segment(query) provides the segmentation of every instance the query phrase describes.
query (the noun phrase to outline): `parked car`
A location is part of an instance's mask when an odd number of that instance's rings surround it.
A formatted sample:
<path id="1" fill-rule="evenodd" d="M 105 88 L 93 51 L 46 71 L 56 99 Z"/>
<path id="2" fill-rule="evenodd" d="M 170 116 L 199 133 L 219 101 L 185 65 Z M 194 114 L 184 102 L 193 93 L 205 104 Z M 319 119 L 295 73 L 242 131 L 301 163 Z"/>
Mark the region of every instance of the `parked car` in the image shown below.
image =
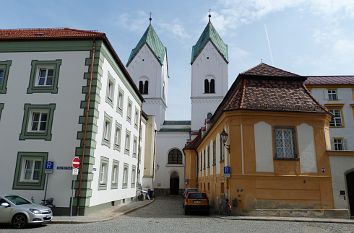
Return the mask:
<path id="1" fill-rule="evenodd" d="M 43 224 L 47 223 L 51 221 L 53 217 L 51 209 L 45 206 L 35 204 L 24 198 L 17 195 L 7 195 L 5 196 L 0 196 L 0 223 L 8 223 L 12 224 L 16 228 L 24 228 L 28 224 Z"/>
<path id="2" fill-rule="evenodd" d="M 187 198 L 186 197 L 189 192 L 198 192 L 198 189 L 196 188 L 186 188 L 183 193 L 183 198 Z"/>
<path id="3" fill-rule="evenodd" d="M 186 215 L 190 214 L 192 212 L 203 212 L 209 215 L 209 201 L 206 193 L 202 192 L 189 192 L 184 200 L 184 204 L 185 212 Z"/>

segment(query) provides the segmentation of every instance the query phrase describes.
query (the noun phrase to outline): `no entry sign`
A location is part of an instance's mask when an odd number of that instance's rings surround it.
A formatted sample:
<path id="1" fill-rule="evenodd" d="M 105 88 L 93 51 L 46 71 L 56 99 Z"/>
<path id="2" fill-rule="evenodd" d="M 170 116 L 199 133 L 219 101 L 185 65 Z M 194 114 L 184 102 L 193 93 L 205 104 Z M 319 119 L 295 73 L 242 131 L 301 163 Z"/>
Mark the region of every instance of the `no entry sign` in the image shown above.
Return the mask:
<path id="1" fill-rule="evenodd" d="M 72 166 L 74 169 L 78 169 L 80 166 L 80 158 L 78 157 L 74 157 L 72 161 Z"/>

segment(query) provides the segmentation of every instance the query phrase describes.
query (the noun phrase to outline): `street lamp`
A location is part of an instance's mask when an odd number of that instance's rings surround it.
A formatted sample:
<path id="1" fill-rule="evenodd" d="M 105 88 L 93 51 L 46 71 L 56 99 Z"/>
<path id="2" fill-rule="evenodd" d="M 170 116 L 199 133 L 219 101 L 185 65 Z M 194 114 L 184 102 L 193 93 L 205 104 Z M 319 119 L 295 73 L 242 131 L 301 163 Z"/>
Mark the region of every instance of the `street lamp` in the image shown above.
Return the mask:
<path id="1" fill-rule="evenodd" d="M 223 130 L 220 135 L 221 137 L 222 143 L 223 141 L 224 146 L 228 151 L 229 153 L 230 151 L 230 145 L 227 145 L 226 142 L 228 138 L 228 136 L 229 136 L 227 132 L 223 129 Z"/>

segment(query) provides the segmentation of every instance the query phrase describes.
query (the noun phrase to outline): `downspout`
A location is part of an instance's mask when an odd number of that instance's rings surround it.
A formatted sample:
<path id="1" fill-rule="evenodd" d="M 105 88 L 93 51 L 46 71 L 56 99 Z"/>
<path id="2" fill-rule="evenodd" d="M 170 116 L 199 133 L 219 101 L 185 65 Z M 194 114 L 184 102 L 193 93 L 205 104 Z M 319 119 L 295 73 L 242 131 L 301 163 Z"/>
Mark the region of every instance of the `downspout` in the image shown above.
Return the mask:
<path id="1" fill-rule="evenodd" d="M 155 167 L 156 153 L 156 140 L 157 130 L 154 130 L 154 144 L 153 159 L 153 171 L 152 184 L 153 188 L 152 186 L 153 190 L 155 187 L 154 188 L 155 174 L 155 169 L 156 171 Z"/>
<path id="2" fill-rule="evenodd" d="M 90 68 L 90 72 L 89 87 L 88 92 L 86 96 L 86 106 L 85 110 L 84 127 L 84 132 L 82 142 L 82 151 L 80 167 L 79 182 L 77 193 L 76 198 L 77 196 L 77 203 L 76 210 L 77 215 L 79 215 L 80 202 L 81 196 L 82 183 L 83 175 L 83 166 L 85 157 L 86 145 L 88 118 L 90 108 L 91 94 L 92 87 L 93 73 L 93 68 L 95 57 L 96 44 L 95 39 L 93 39 L 92 52 L 91 63 Z"/>
<path id="3" fill-rule="evenodd" d="M 242 175 L 244 175 L 244 153 L 243 138 L 243 125 L 242 122 L 240 126 L 241 136 L 241 167 Z"/>
<path id="4" fill-rule="evenodd" d="M 137 170 L 139 174 L 139 175 L 138 177 L 138 174 L 137 175 L 137 182 L 141 187 L 142 189 L 142 182 L 140 183 L 140 177 L 139 177 L 140 175 L 141 176 L 140 167 L 139 165 L 141 161 L 141 151 L 140 147 L 141 137 L 141 123 L 143 115 L 142 114 L 142 104 L 140 104 L 140 117 L 139 128 L 138 132 L 139 130 L 138 136 L 139 134 L 138 151 L 138 157 Z"/>

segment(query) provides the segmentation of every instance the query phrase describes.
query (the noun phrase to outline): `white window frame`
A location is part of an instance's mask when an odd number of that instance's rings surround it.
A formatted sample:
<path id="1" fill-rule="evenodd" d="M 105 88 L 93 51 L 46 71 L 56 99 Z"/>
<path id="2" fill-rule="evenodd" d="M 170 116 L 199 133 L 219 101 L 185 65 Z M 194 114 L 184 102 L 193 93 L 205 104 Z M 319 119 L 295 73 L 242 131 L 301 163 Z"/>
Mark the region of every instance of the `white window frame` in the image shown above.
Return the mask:
<path id="1" fill-rule="evenodd" d="M 131 153 L 130 152 L 130 142 L 131 132 L 128 130 L 126 130 L 125 145 L 124 153 L 127 154 Z"/>
<path id="2" fill-rule="evenodd" d="M 134 136 L 133 141 L 133 152 L 132 157 L 134 157 L 134 159 L 137 155 L 137 138 L 138 137 Z"/>
<path id="3" fill-rule="evenodd" d="M 105 157 L 101 157 L 100 165 L 99 176 L 99 181 L 98 179 L 99 185 L 99 189 L 106 189 L 107 187 L 108 173 L 109 163 L 109 159 Z"/>
<path id="4" fill-rule="evenodd" d="M 121 148 L 121 139 L 122 129 L 122 125 L 120 124 L 116 121 L 115 126 L 114 143 L 114 149 L 118 150 L 119 152 Z"/>
<path id="5" fill-rule="evenodd" d="M 127 120 L 130 124 L 131 121 L 131 118 L 133 105 L 131 100 L 129 99 L 128 98 L 127 111 Z"/>
<path id="6" fill-rule="evenodd" d="M 123 176 L 122 187 L 123 189 L 128 187 L 129 169 L 129 165 L 125 163 L 123 169 Z"/>
<path id="7" fill-rule="evenodd" d="M 327 92 L 328 100 L 331 101 L 337 101 L 338 99 L 338 94 L 336 89 L 328 89 Z"/>
<path id="8" fill-rule="evenodd" d="M 118 188 L 118 184 L 119 180 L 118 182 L 119 174 L 119 162 L 117 160 L 113 160 L 112 169 L 111 186 L 112 189 L 114 189 Z"/>
<path id="9" fill-rule="evenodd" d="M 136 182 L 135 178 L 136 174 L 135 176 L 136 172 L 136 166 L 133 165 L 132 167 L 131 176 L 131 188 L 134 188 L 135 186 L 135 182 Z"/>
<path id="10" fill-rule="evenodd" d="M 47 65 L 39 65 L 36 72 L 36 78 L 34 86 L 38 87 L 47 86 L 52 86 L 54 85 L 55 73 L 55 66 Z M 48 77 L 49 70 L 52 70 L 52 74 L 51 79 L 52 80 L 51 84 L 47 84 L 49 76 Z M 39 76 L 41 75 L 41 70 L 45 70 L 45 76 L 43 77 Z M 44 83 L 42 84 L 40 84 L 40 79 L 43 78 L 44 78 Z"/>
<path id="11" fill-rule="evenodd" d="M 337 109 L 337 108 L 335 109 L 329 109 L 329 111 L 333 116 L 330 122 L 330 127 L 343 127 L 343 120 L 342 113 L 342 109 Z"/>
<path id="12" fill-rule="evenodd" d="M 41 173 L 43 164 L 41 159 L 33 158 L 23 158 L 21 162 L 22 164 L 21 168 L 22 168 L 21 172 L 20 181 L 23 182 L 27 182 L 36 183 L 40 182 L 41 177 Z M 26 168 L 26 162 L 28 161 L 32 164 L 31 168 L 27 169 Z M 26 174 L 28 170 L 30 173 L 30 179 L 26 179 Z M 38 174 L 38 179 L 33 179 L 34 175 L 37 170 Z M 36 161 L 40 163 L 40 166 L 37 168 L 35 168 Z"/>
<path id="13" fill-rule="evenodd" d="M 139 112 L 137 108 L 135 108 L 135 112 L 134 125 L 135 128 L 138 128 L 139 118 Z"/>
<path id="14" fill-rule="evenodd" d="M 295 131 L 294 128 L 290 127 L 275 127 L 274 129 L 274 133 L 275 153 L 275 159 L 285 159 L 292 160 L 297 158 L 296 143 Z M 290 144 L 291 154 L 287 154 L 286 151 L 288 149 L 286 145 L 287 143 L 285 137 L 285 133 L 287 132 L 291 132 L 291 140 Z M 277 134 L 278 136 L 277 131 L 281 133 L 281 139 L 280 137 L 281 143 L 279 144 L 277 144 Z M 280 154 L 278 154 L 278 149 L 280 149 L 282 153 Z"/>
<path id="15" fill-rule="evenodd" d="M 29 120 L 30 124 L 28 124 L 28 127 L 27 132 L 46 132 L 48 127 L 49 119 L 49 111 L 45 110 L 38 110 L 32 109 L 34 110 L 31 110 L 29 115 L 30 119 Z M 39 114 L 39 118 L 38 121 L 35 121 L 34 120 L 34 114 Z M 43 123 L 45 122 L 45 129 L 43 130 L 40 129 L 41 123 Z M 42 121 L 42 117 L 45 113 L 47 115 L 45 120 L 46 121 Z M 33 126 L 34 122 L 38 123 L 36 129 L 33 129 Z"/>
<path id="16" fill-rule="evenodd" d="M 334 137 L 333 140 L 333 149 L 336 151 L 341 151 L 345 150 L 345 142 L 344 138 L 336 137 Z"/>

